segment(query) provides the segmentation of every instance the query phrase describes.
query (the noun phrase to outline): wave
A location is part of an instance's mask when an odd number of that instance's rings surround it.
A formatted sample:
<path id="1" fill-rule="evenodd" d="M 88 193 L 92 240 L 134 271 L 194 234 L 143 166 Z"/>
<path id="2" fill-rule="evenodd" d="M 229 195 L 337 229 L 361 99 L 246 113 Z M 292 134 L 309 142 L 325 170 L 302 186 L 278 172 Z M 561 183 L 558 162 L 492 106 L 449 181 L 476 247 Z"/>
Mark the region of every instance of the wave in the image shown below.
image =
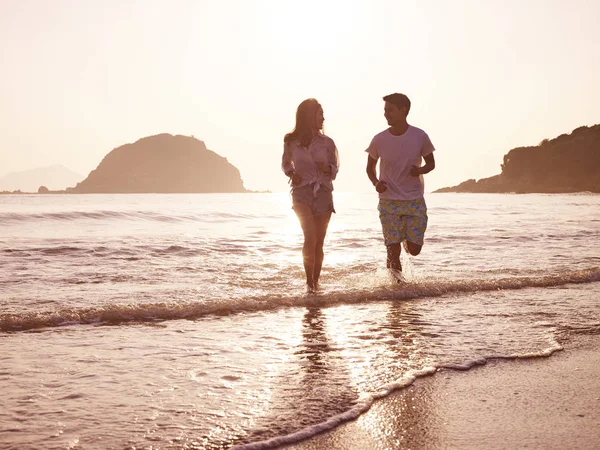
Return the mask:
<path id="1" fill-rule="evenodd" d="M 81 324 L 118 324 L 151 322 L 171 320 L 192 320 L 208 316 L 225 316 L 239 313 L 269 311 L 285 307 L 322 307 L 345 304 L 353 304 L 376 301 L 403 300 L 441 296 L 443 295 L 529 288 L 544 288 L 576 283 L 591 283 L 600 281 L 600 268 L 592 268 L 576 271 L 572 271 L 559 274 L 523 277 L 511 277 L 491 280 L 413 281 L 393 286 L 386 286 L 373 289 L 351 289 L 313 294 L 293 295 L 274 295 L 199 301 L 119 304 L 97 307 L 64 309 L 53 311 L 30 312 L 0 315 L 0 332 L 24 331 L 34 329 L 58 327 Z"/>
<path id="2" fill-rule="evenodd" d="M 280 436 L 263 441 L 256 442 L 245 444 L 236 445 L 230 450 L 264 450 L 295 443 L 309 438 L 318 434 L 332 429 L 345 422 L 355 419 L 362 414 L 371 408 L 372 404 L 377 400 L 388 396 L 391 392 L 408 387 L 418 378 L 434 374 L 438 370 L 434 367 L 427 367 L 421 370 L 410 371 L 401 379 L 384 387 L 377 393 L 373 395 L 366 395 L 359 399 L 355 405 L 350 409 L 342 413 L 329 418 L 325 421 L 288 435 Z"/>
<path id="3" fill-rule="evenodd" d="M 26 222 L 51 221 L 99 220 L 142 220 L 158 222 L 187 222 L 185 221 L 198 222 L 219 223 L 224 220 L 233 221 L 241 219 L 260 218 L 264 216 L 258 215 L 223 213 L 197 214 L 170 214 L 168 215 L 150 211 L 125 211 L 99 210 L 97 211 L 80 211 L 58 212 L 34 213 L 16 213 L 0 214 L 0 224 L 10 224 Z"/>
<path id="4" fill-rule="evenodd" d="M 190 257 L 207 255 L 215 251 L 226 251 L 230 253 L 246 253 L 249 251 L 247 247 L 232 244 L 232 240 L 230 239 L 225 242 L 217 242 L 210 244 L 200 243 L 194 246 L 171 245 L 166 247 L 162 247 L 147 245 L 138 245 L 134 247 L 127 248 L 116 246 L 112 247 L 102 246 L 88 246 L 63 245 L 44 247 L 18 248 L 12 248 L 0 249 L 0 255 L 5 253 L 8 257 L 29 258 L 37 256 L 57 256 L 72 257 L 91 256 L 102 258 L 124 259 L 130 261 L 136 261 L 151 256 L 186 256 Z"/>
<path id="5" fill-rule="evenodd" d="M 404 376 L 397 381 L 388 384 L 379 389 L 376 393 L 363 395 L 353 407 L 324 421 L 289 434 L 275 437 L 266 440 L 235 445 L 230 450 L 266 450 L 286 445 L 294 444 L 335 428 L 341 424 L 357 418 L 370 409 L 375 402 L 388 396 L 393 392 L 409 387 L 419 378 L 435 375 L 440 370 L 455 370 L 466 371 L 478 366 L 486 365 L 488 361 L 497 360 L 531 359 L 551 356 L 555 352 L 563 350 L 562 346 L 552 341 L 551 346 L 539 352 L 519 355 L 484 357 L 469 361 L 462 365 L 451 365 L 429 366 L 421 369 L 408 371 Z"/>

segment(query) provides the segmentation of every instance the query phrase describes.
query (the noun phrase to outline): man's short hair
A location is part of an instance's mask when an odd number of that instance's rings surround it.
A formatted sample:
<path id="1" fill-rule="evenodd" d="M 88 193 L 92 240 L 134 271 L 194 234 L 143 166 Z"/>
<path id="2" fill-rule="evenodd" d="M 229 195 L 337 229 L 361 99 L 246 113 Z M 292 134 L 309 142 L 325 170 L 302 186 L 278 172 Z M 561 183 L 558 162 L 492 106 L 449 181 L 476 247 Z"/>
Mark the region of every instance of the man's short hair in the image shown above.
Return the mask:
<path id="1" fill-rule="evenodd" d="M 411 104 L 410 99 L 406 95 L 399 93 L 394 93 L 383 97 L 383 100 L 390 103 L 394 105 L 399 109 L 406 107 L 407 109 L 407 115 L 410 110 Z"/>

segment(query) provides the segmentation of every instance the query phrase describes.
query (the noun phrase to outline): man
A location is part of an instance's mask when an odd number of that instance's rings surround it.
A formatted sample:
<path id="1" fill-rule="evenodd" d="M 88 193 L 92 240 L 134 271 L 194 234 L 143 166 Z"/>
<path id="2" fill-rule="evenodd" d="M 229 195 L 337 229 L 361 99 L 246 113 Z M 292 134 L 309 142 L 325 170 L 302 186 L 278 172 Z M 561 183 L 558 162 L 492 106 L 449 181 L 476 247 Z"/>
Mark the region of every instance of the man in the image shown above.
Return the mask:
<path id="1" fill-rule="evenodd" d="M 367 174 L 379 194 L 379 203 L 378 208 L 385 244 L 387 248 L 387 266 L 396 277 L 402 270 L 400 260 L 401 242 L 404 242 L 405 250 L 414 256 L 420 254 L 424 241 L 424 234 L 427 227 L 427 209 L 424 198 L 423 174 L 427 174 L 435 168 L 434 148 L 427 134 L 422 130 L 407 123 L 407 117 L 412 103 L 405 94 L 395 93 L 382 98 L 385 102 L 384 115 L 390 127 L 374 137 L 366 152 L 368 153 Z M 380 159 L 380 175 L 377 179 L 376 166 Z M 421 165 L 423 159 L 425 164 Z"/>

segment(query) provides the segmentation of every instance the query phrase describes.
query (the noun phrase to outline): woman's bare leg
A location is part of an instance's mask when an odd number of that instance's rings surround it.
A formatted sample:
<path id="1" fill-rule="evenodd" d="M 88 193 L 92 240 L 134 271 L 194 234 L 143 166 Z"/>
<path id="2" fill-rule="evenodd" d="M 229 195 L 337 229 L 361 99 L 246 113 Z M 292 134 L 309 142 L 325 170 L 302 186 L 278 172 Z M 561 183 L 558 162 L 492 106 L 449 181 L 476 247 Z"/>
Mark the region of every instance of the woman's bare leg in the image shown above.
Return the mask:
<path id="1" fill-rule="evenodd" d="M 316 239 L 315 248 L 315 259 L 313 275 L 314 285 L 315 289 L 318 285 L 324 256 L 323 247 L 325 237 L 332 212 L 330 211 L 314 217 L 315 227 L 315 235 Z"/>
<path id="2" fill-rule="evenodd" d="M 304 234 L 304 243 L 302 252 L 307 285 L 310 290 L 315 288 L 314 272 L 315 270 L 315 263 L 316 231 L 315 216 L 313 216 L 312 211 L 309 205 L 299 203 L 294 205 L 294 210 L 297 215 Z"/>

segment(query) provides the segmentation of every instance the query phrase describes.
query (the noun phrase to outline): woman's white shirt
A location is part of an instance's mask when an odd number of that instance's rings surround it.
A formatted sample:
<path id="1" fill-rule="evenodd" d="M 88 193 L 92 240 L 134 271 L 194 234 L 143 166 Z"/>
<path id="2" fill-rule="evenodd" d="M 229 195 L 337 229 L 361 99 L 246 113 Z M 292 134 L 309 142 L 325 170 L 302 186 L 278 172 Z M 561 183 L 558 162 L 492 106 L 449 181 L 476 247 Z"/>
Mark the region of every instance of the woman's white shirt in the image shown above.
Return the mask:
<path id="1" fill-rule="evenodd" d="M 301 177 L 301 182 L 296 187 L 307 185 L 315 183 L 315 193 L 322 184 L 333 191 L 333 181 L 336 177 L 339 167 L 339 155 L 337 149 L 333 140 L 324 134 L 318 133 L 307 147 L 304 147 L 296 140 L 284 143 L 284 150 L 282 158 L 282 170 L 286 173 L 292 170 Z M 331 174 L 329 174 L 319 171 L 317 164 L 320 162 L 330 166 L 331 170 Z"/>

